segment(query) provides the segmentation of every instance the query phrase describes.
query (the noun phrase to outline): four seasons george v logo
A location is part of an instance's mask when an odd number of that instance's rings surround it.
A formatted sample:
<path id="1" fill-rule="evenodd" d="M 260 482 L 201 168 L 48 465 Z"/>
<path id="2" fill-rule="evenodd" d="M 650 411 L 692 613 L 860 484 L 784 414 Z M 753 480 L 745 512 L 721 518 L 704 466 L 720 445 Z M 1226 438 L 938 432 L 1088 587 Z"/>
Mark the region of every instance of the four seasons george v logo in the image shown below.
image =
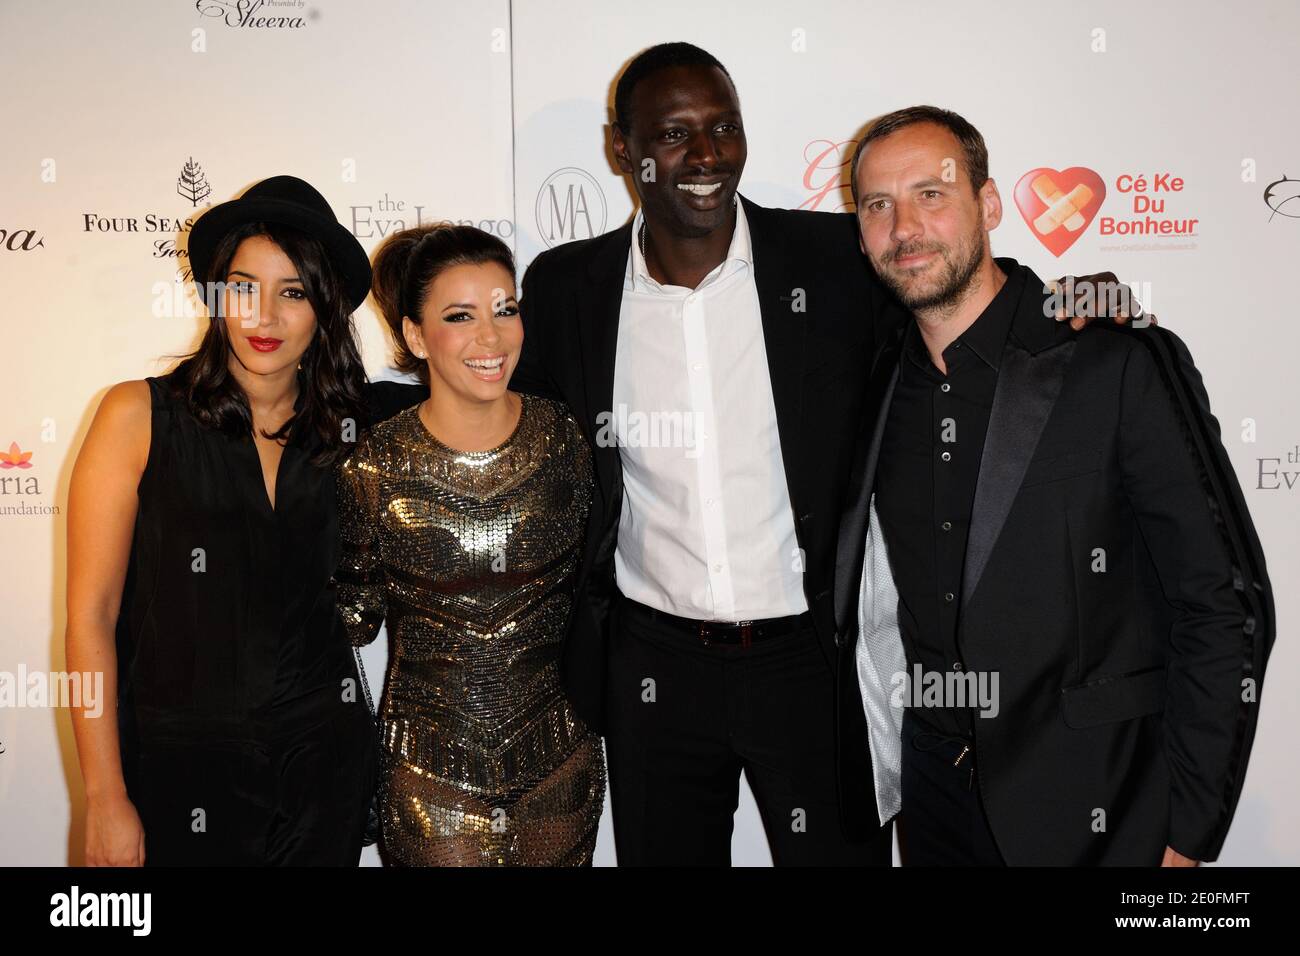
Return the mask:
<path id="1" fill-rule="evenodd" d="M 186 252 L 178 246 L 177 239 L 188 233 L 198 212 L 211 205 L 212 186 L 203 167 L 190 155 L 180 164 L 174 184 L 173 198 L 168 201 L 173 210 L 181 203 L 174 197 L 179 197 L 186 203 L 177 211 L 151 210 L 122 214 L 117 210 L 110 211 L 96 210 L 82 213 L 82 232 L 98 235 L 126 235 L 145 238 L 151 259 L 175 260 L 176 282 L 188 282 L 191 276 L 186 260 Z"/>
<path id="2" fill-rule="evenodd" d="M 186 162 L 177 181 L 177 193 L 191 201 L 192 206 L 197 207 L 199 201 L 211 195 L 211 188 L 207 181 L 202 169 L 191 157 Z"/>

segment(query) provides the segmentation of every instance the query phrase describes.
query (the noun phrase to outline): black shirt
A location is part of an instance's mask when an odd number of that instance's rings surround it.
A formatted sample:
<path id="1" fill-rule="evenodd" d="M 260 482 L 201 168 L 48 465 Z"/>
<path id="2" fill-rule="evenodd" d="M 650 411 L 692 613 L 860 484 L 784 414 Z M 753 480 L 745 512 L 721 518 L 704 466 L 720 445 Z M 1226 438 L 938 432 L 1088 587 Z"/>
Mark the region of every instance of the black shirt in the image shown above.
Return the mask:
<path id="1" fill-rule="evenodd" d="M 151 396 L 151 445 L 139 486 L 139 501 L 117 629 L 120 701 L 141 715 L 141 732 L 178 739 L 182 727 L 227 740 L 257 739 L 274 709 L 330 687 L 356 672 L 352 652 L 330 588 L 340 546 L 334 503 L 334 469 L 310 464 L 320 440 L 303 429 L 293 428 L 279 464 L 274 509 L 267 495 L 261 463 L 252 432 L 230 435 L 204 425 L 191 413 L 184 397 L 183 366 L 165 376 L 147 378 Z M 294 409 L 299 412 L 307 395 L 301 389 Z"/>
<path id="2" fill-rule="evenodd" d="M 943 350 L 947 376 L 933 365 L 915 321 L 904 332 L 898 377 L 883 436 L 876 479 L 876 506 L 900 600 L 899 623 L 907 657 L 913 696 L 919 698 L 921 689 L 913 678 L 915 665 L 939 675 L 962 668 L 957 629 L 966 544 L 980 463 L 1001 357 L 1025 281 L 1023 269 L 1014 268 L 995 297 L 965 333 Z M 943 733 L 970 737 L 970 708 L 926 707 L 914 712 L 914 717 Z"/>

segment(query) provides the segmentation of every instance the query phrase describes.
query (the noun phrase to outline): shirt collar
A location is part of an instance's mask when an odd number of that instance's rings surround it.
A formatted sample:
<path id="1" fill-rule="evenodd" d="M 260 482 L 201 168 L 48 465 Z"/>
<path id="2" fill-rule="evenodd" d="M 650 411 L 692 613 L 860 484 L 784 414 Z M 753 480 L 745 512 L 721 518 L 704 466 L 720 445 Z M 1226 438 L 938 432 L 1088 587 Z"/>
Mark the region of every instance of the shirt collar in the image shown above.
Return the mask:
<path id="1" fill-rule="evenodd" d="M 743 205 L 737 196 L 734 201 L 736 212 L 736 224 L 727 254 L 722 263 L 705 277 L 700 284 L 701 288 L 719 278 L 730 275 L 742 267 L 753 269 L 751 237 Z M 637 288 L 649 288 L 657 291 L 673 287 L 661 285 L 650 276 L 640 249 L 640 232 L 644 219 L 643 212 L 639 207 L 632 223 L 632 237 L 628 262 L 625 272 L 625 290 L 630 291 Z"/>
<path id="2" fill-rule="evenodd" d="M 1019 301 L 1025 278 L 1019 268 L 1009 269 L 1000 265 L 1007 277 L 1000 290 L 979 317 L 961 337 L 961 341 L 970 348 L 994 370 L 998 369 Z"/>
<path id="3" fill-rule="evenodd" d="M 962 335 L 945 349 L 945 360 L 959 342 L 969 349 L 996 372 L 1000 366 L 1000 361 L 1014 318 L 1025 281 L 1023 271 L 1014 260 L 999 260 L 999 266 L 1008 276 L 1001 288 L 982 313 Z M 933 368 L 932 363 L 916 322 L 912 321 L 906 335 L 903 348 L 912 360 L 923 368 Z"/>

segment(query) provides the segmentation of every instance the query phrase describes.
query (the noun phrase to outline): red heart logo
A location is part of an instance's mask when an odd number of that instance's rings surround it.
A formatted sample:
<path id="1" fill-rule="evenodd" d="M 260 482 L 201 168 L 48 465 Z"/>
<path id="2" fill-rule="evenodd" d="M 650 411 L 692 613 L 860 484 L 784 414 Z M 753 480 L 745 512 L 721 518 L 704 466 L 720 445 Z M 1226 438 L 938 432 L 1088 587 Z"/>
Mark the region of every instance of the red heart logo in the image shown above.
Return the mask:
<path id="1" fill-rule="evenodd" d="M 1014 193 L 1017 207 L 1034 236 L 1057 258 L 1071 247 L 1086 230 L 1104 201 L 1106 190 L 1103 180 L 1093 170 L 1081 167 L 1071 167 L 1063 171 L 1046 168 L 1037 168 L 1027 173 L 1017 182 Z"/>

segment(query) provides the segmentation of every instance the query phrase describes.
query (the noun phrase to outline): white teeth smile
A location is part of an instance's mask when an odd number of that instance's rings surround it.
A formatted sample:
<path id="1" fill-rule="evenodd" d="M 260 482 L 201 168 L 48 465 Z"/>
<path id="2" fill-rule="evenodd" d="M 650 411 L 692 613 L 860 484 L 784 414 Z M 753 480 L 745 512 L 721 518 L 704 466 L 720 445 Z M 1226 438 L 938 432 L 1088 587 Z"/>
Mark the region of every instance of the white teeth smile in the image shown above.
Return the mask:
<path id="1" fill-rule="evenodd" d="M 708 185 L 700 184 L 690 184 L 686 183 L 678 184 L 677 188 L 698 195 L 705 196 L 710 195 L 720 189 L 722 184 L 720 182 Z"/>
<path id="2" fill-rule="evenodd" d="M 477 359 L 465 360 L 465 364 L 473 368 L 489 371 L 496 371 L 501 367 L 504 361 L 504 356 L 499 356 L 492 359 Z"/>

